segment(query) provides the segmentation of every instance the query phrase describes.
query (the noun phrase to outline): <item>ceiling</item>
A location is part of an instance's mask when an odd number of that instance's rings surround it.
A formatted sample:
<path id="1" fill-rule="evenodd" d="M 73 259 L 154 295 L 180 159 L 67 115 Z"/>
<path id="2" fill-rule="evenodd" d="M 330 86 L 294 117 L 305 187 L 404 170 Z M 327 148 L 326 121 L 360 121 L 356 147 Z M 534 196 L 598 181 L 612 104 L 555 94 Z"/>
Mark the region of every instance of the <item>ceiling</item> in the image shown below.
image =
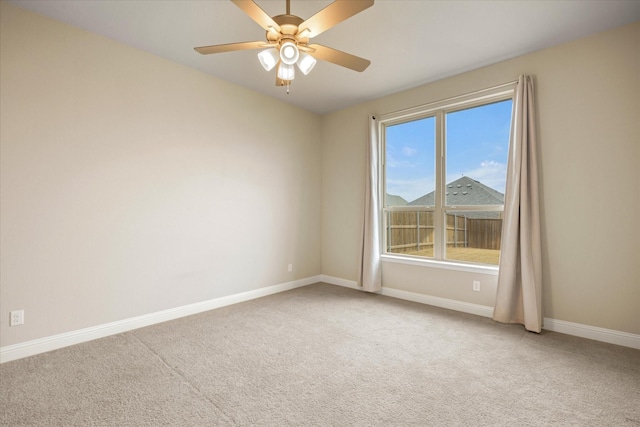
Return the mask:
<path id="1" fill-rule="evenodd" d="M 377 0 L 373 6 L 316 37 L 312 41 L 371 60 L 371 64 L 362 74 L 321 60 L 308 76 L 297 73 L 288 95 L 283 87 L 275 87 L 275 71 L 267 72 L 259 65 L 255 50 L 224 53 L 204 56 L 192 50 L 197 46 L 248 41 L 265 40 L 265 31 L 228 0 L 158 0 L 99 0 L 89 1 L 67 0 L 11 0 L 13 4 L 107 37 L 281 100 L 316 113 L 322 114 L 524 54 L 640 20 L 640 0 L 591 0 L 521 1 L 487 0 L 465 1 Z M 331 0 L 291 0 L 291 13 L 305 19 L 330 4 Z M 255 0 L 269 16 L 285 14 L 286 0 Z"/>

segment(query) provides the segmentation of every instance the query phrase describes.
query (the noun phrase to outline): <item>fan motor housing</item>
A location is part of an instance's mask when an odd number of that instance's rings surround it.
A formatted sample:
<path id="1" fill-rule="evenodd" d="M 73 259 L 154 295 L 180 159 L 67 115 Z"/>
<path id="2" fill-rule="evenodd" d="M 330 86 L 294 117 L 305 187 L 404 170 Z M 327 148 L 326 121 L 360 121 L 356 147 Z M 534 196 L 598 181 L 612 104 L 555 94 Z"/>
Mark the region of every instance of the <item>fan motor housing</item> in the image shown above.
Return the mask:
<path id="1" fill-rule="evenodd" d="M 266 37 L 269 42 L 278 42 L 283 38 L 294 40 L 296 40 L 298 44 L 306 45 L 309 41 L 309 37 L 295 37 L 298 32 L 298 26 L 304 22 L 304 20 L 298 16 L 285 14 L 272 17 L 273 20 L 279 25 L 281 29 L 280 34 L 273 31 L 266 31 Z"/>

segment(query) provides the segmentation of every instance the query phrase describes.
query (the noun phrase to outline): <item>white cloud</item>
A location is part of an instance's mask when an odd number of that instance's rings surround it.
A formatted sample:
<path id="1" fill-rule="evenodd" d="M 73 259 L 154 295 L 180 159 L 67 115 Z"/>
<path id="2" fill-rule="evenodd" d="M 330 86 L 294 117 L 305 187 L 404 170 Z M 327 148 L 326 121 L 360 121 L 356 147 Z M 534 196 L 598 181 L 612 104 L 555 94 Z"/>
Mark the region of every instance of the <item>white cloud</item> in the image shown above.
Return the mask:
<path id="1" fill-rule="evenodd" d="M 419 178 L 417 179 L 410 179 L 406 180 L 396 179 L 388 179 L 386 185 L 386 190 L 388 194 L 397 195 L 403 197 L 408 203 L 431 192 L 436 187 L 432 178 Z"/>
<path id="2" fill-rule="evenodd" d="M 447 175 L 447 182 L 451 182 L 459 178 L 463 175 L 478 181 L 502 193 L 505 191 L 506 173 L 506 165 L 492 160 L 486 160 L 481 162 L 475 169 L 470 169 L 463 171 L 455 171 Z M 410 202 L 433 191 L 435 184 L 433 178 L 426 177 L 411 179 L 392 179 L 388 177 L 386 185 L 386 193 L 400 196 Z"/>
<path id="3" fill-rule="evenodd" d="M 418 167 L 420 166 L 420 162 L 416 160 L 410 160 L 403 158 L 398 159 L 396 156 L 391 153 L 387 153 L 386 164 L 388 168 L 399 168 L 408 169 Z M 404 154 L 404 148 L 403 151 Z M 416 151 L 418 150 L 413 150 Z"/>
<path id="4" fill-rule="evenodd" d="M 406 146 L 402 148 L 402 152 L 405 156 L 410 157 L 414 156 L 418 151 L 417 149 Z"/>
<path id="5" fill-rule="evenodd" d="M 478 168 L 455 173 L 448 174 L 447 178 L 447 182 L 453 181 L 459 178 L 463 175 L 478 181 L 502 193 L 505 193 L 506 173 L 506 164 L 501 163 L 491 160 L 486 160 L 481 162 Z"/>

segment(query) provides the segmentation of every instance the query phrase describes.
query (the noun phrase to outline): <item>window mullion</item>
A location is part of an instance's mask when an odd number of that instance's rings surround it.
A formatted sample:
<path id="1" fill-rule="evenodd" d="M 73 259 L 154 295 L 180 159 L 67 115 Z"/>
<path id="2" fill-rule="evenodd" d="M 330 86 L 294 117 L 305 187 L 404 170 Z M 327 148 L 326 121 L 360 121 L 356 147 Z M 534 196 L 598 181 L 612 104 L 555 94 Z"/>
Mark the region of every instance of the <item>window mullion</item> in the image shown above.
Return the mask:
<path id="1" fill-rule="evenodd" d="M 444 216 L 444 199 L 445 175 L 446 154 L 444 128 L 444 112 L 440 110 L 435 113 L 436 121 L 436 148 L 435 183 L 435 207 L 434 218 L 435 224 L 434 247 L 434 258 L 437 260 L 443 260 L 445 255 L 444 248 L 446 241 L 446 226 Z"/>

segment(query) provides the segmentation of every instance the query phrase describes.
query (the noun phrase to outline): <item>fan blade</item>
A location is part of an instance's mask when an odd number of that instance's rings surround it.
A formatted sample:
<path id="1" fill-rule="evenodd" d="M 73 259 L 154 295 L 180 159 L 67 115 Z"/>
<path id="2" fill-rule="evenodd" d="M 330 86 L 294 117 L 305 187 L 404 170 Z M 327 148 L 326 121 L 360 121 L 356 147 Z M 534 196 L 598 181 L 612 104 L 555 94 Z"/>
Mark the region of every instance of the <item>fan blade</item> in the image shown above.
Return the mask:
<path id="1" fill-rule="evenodd" d="M 209 54 L 220 53 L 234 51 L 254 49 L 269 47 L 269 44 L 262 41 L 255 41 L 253 42 L 245 42 L 225 44 L 206 46 L 198 47 L 194 48 L 197 52 L 204 55 Z"/>
<path id="2" fill-rule="evenodd" d="M 264 29 L 268 31 L 272 28 L 279 33 L 281 30 L 280 26 L 261 8 L 254 1 L 250 0 L 231 0 L 235 5 L 241 9 L 253 20 Z"/>
<path id="3" fill-rule="evenodd" d="M 310 48 L 315 49 L 315 52 L 309 54 L 318 59 L 333 63 L 359 72 L 364 71 L 371 63 L 369 60 L 318 44 L 314 44 L 307 46 Z"/>
<path id="4" fill-rule="evenodd" d="M 314 37 L 347 19 L 368 8 L 374 4 L 374 0 L 335 0 L 335 1 L 299 25 L 298 34 L 306 30 L 308 31 L 307 37 Z"/>
<path id="5" fill-rule="evenodd" d="M 298 49 L 303 52 L 311 54 L 316 51 L 315 50 L 315 49 L 308 47 L 310 46 L 298 45 Z"/>

